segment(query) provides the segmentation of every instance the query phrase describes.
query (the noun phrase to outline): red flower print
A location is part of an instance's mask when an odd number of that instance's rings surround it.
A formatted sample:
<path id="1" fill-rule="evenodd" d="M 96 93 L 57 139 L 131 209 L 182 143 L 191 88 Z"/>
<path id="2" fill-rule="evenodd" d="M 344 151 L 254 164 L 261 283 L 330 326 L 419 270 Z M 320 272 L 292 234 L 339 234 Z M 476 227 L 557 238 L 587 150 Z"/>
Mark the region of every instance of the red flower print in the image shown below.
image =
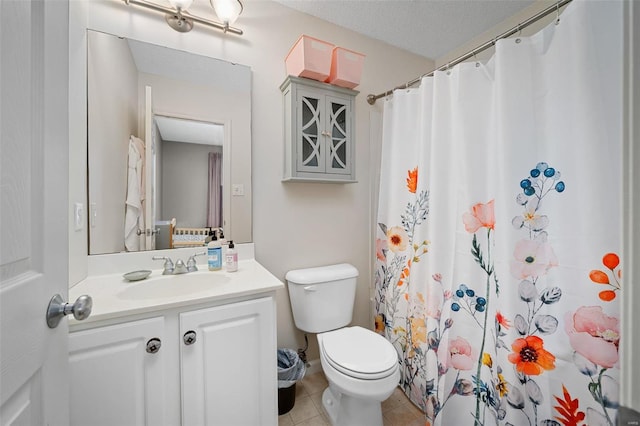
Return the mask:
<path id="1" fill-rule="evenodd" d="M 536 336 L 528 336 L 525 338 L 518 338 L 512 344 L 513 353 L 509 354 L 508 358 L 511 363 L 515 364 L 518 371 L 526 375 L 539 375 L 546 370 L 551 370 L 555 368 L 555 356 L 544 349 L 542 339 Z"/>
<path id="2" fill-rule="evenodd" d="M 417 167 L 412 170 L 408 170 L 408 178 L 406 179 L 407 185 L 407 187 L 410 193 L 416 193 L 418 180 L 418 169 Z"/>
<path id="3" fill-rule="evenodd" d="M 607 268 L 612 270 L 616 268 L 619 264 L 620 260 L 618 255 L 614 253 L 607 253 L 603 258 L 603 263 Z"/>
<path id="4" fill-rule="evenodd" d="M 603 265 L 611 271 L 611 277 L 615 281 L 611 282 L 607 273 L 601 270 L 594 270 L 590 271 L 589 276 L 590 280 L 596 284 L 607 285 L 613 288 L 612 290 L 604 290 L 599 292 L 599 298 L 604 301 L 611 301 L 615 299 L 616 295 L 616 291 L 620 290 L 621 288 L 619 279 L 621 275 L 621 270 L 619 269 L 617 273 L 617 278 L 614 270 L 619 266 L 620 261 L 619 256 L 614 253 L 606 253 L 602 260 Z"/>
<path id="5" fill-rule="evenodd" d="M 562 386 L 564 399 L 554 395 L 555 398 L 559 405 L 553 407 L 558 412 L 559 416 L 554 417 L 565 426 L 579 426 L 586 416 L 584 412 L 578 411 L 579 405 L 579 399 L 572 399 L 571 396 L 565 386 Z"/>
<path id="6" fill-rule="evenodd" d="M 602 284 L 609 284 L 609 280 L 607 274 L 602 271 L 598 270 L 592 270 L 589 275 L 591 280 L 595 283 Z"/>
<path id="7" fill-rule="evenodd" d="M 495 224 L 494 199 L 485 204 L 481 203 L 476 204 L 471 208 L 471 212 L 468 212 L 463 215 L 463 221 L 465 226 L 465 230 L 470 233 L 475 233 L 479 228 L 483 227 L 494 230 Z"/>
<path id="8" fill-rule="evenodd" d="M 496 322 L 501 325 L 500 326 L 506 330 L 508 330 L 511 326 L 511 324 L 509 320 L 498 311 L 496 313 Z"/>

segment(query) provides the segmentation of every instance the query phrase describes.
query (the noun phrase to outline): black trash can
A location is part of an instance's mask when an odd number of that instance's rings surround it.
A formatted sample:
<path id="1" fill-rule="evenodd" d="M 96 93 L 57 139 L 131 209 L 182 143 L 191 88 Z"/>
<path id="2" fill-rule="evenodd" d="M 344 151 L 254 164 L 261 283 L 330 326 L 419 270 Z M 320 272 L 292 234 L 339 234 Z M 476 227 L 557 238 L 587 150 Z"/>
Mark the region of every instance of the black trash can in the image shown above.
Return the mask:
<path id="1" fill-rule="evenodd" d="M 289 349 L 277 349 L 278 378 L 278 415 L 284 415 L 292 409 L 295 403 L 296 382 L 304 377 L 306 369 L 304 362 L 303 363 L 296 351 Z"/>

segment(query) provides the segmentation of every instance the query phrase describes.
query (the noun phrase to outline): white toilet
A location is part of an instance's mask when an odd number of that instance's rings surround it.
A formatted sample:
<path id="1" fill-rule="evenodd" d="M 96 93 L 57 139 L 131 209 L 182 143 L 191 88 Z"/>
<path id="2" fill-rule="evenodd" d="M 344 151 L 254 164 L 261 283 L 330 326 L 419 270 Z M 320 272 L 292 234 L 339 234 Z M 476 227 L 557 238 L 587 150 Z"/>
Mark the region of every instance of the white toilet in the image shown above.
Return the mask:
<path id="1" fill-rule="evenodd" d="M 381 402 L 390 396 L 398 384 L 400 377 L 398 358 L 395 348 L 383 337 L 370 330 L 358 326 L 345 327 L 351 322 L 356 289 L 357 269 L 348 263 L 289 271 L 286 276 L 294 319 L 297 328 L 305 332 L 317 333 L 322 368 L 330 386 L 323 393 L 323 405 L 334 426 L 382 426 Z"/>

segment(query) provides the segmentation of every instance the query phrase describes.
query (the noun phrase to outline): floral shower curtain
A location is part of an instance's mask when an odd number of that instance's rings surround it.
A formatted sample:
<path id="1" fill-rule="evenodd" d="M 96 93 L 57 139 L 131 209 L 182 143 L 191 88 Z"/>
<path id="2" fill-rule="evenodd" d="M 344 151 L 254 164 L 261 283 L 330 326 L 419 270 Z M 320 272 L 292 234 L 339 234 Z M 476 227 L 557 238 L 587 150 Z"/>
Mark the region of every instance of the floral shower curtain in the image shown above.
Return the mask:
<path id="1" fill-rule="evenodd" d="M 618 348 L 620 340 L 619 301 L 623 294 L 620 254 L 621 240 L 622 2 L 573 1 L 555 22 L 534 36 L 498 40 L 494 57 L 486 64 L 466 63 L 424 79 L 418 89 L 397 91 L 384 105 L 382 166 L 376 242 L 375 300 L 376 329 L 397 348 L 402 374 L 400 385 L 412 401 L 424 411 L 427 425 L 612 425 L 616 422 L 619 383 Z"/>

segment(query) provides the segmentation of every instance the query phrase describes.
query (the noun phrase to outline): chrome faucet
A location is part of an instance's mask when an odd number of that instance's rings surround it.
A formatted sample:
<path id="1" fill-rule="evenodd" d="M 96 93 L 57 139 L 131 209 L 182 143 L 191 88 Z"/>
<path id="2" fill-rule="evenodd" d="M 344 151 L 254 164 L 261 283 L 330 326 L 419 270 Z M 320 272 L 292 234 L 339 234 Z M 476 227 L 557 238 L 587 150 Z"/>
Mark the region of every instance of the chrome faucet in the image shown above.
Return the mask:
<path id="1" fill-rule="evenodd" d="M 175 268 L 173 272 L 175 274 L 183 274 L 188 272 L 185 263 L 180 259 L 178 259 L 175 264 Z"/>
<path id="2" fill-rule="evenodd" d="M 172 261 L 169 257 L 161 256 L 153 256 L 152 259 L 155 260 L 165 260 L 163 267 L 163 275 L 170 275 L 174 273 L 174 265 Z"/>
<path id="3" fill-rule="evenodd" d="M 182 274 L 190 272 L 194 272 L 198 270 L 195 258 L 201 255 L 206 255 L 206 252 L 200 252 L 194 254 L 190 256 L 186 264 L 180 258 L 175 262 L 175 266 L 171 259 L 165 256 L 153 256 L 152 259 L 155 260 L 164 260 L 163 271 L 163 275 L 169 275 Z"/>

